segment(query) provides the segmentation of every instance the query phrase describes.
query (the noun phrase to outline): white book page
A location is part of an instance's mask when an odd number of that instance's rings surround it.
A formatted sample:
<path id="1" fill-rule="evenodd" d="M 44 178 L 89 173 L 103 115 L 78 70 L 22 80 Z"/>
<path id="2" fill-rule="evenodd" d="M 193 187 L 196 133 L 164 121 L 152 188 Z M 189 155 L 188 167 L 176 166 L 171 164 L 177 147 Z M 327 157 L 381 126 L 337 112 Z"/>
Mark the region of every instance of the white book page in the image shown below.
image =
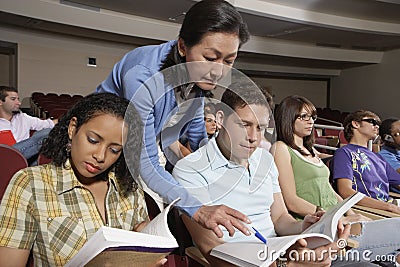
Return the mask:
<path id="1" fill-rule="evenodd" d="M 302 233 L 321 233 L 329 236 L 332 240 L 336 239 L 337 227 L 339 219 L 354 205 L 360 201 L 365 195 L 359 192 L 349 197 L 344 200 L 331 208 L 324 214 L 318 222 L 312 225 Z"/>
<path id="2" fill-rule="evenodd" d="M 171 238 L 175 240 L 174 236 L 173 236 L 168 227 L 167 219 L 168 213 L 172 207 L 174 205 L 181 199 L 179 198 L 170 203 L 165 209 L 152 220 L 147 224 L 141 232 L 144 233 Z"/>
<path id="3" fill-rule="evenodd" d="M 321 234 L 310 233 L 310 234 L 295 235 L 269 238 L 267 245 L 257 242 L 237 242 L 225 243 L 214 248 L 211 253 L 212 255 L 239 266 L 268 266 L 279 258 L 280 254 L 284 252 L 300 238 L 312 238 L 319 239 L 320 242 L 326 244 L 331 242 L 328 237 Z"/>
<path id="4" fill-rule="evenodd" d="M 171 208 L 179 199 L 174 201 L 145 227 L 142 232 L 135 232 L 103 226 L 88 240 L 82 248 L 65 266 L 68 267 L 83 266 L 106 248 L 127 246 L 132 247 L 136 246 L 140 247 L 157 248 L 172 248 L 179 247 L 175 239 L 169 230 L 167 222 L 167 213 Z"/>
<path id="5" fill-rule="evenodd" d="M 148 235 L 148 234 L 130 231 L 102 226 L 95 234 L 92 238 L 88 240 L 79 252 L 65 265 L 66 267 L 79 266 L 83 266 L 105 249 L 115 247 L 148 247 L 150 252 L 154 248 L 176 248 L 178 245 L 175 239 L 160 236 Z"/>

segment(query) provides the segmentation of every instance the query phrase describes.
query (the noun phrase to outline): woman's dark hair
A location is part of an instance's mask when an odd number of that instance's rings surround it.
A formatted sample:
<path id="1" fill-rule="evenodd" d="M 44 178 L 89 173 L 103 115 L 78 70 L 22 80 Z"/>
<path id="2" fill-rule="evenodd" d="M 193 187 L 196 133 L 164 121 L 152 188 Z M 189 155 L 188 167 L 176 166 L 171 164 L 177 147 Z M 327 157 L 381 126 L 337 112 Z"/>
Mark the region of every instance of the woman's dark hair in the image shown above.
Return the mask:
<path id="1" fill-rule="evenodd" d="M 92 94 L 85 97 L 75 104 L 66 114 L 62 116 L 46 138 L 41 149 L 41 153 L 45 156 L 51 159 L 56 166 L 65 166 L 68 156 L 66 150 L 66 146 L 69 141 L 68 128 L 70 121 L 75 116 L 77 120 L 76 128 L 78 132 L 81 126 L 97 116 L 105 114 L 109 114 L 123 119 L 128 128 L 128 133 L 124 148 L 119 158 L 108 170 L 104 172 L 102 178 L 106 180 L 109 172 L 115 167 L 115 174 L 121 189 L 123 190 L 122 194 L 125 195 L 138 186 L 136 180 L 139 174 L 139 166 L 143 134 L 142 127 L 142 123 L 138 113 L 128 100 L 122 98 L 110 93 L 101 93 L 97 94 Z M 129 151 L 129 157 L 126 157 L 126 151 Z"/>
<path id="2" fill-rule="evenodd" d="M 247 26 L 244 22 L 240 14 L 236 9 L 236 8 L 226 1 L 220 0 L 203 0 L 192 6 L 186 14 L 180 30 L 179 38 L 182 38 L 186 46 L 191 47 L 199 43 L 205 34 L 211 32 L 230 33 L 237 34 L 241 45 L 248 41 L 249 37 Z"/>
<path id="3" fill-rule="evenodd" d="M 214 32 L 215 33 L 230 33 L 237 34 L 239 41 L 239 47 L 248 41 L 250 35 L 246 24 L 239 13 L 234 6 L 227 2 L 222 0 L 203 0 L 193 5 L 186 14 L 181 27 L 179 36 L 184 42 L 187 47 L 192 47 L 198 44 L 206 33 Z M 167 56 L 160 69 L 161 71 L 177 64 L 184 63 L 186 62 L 185 57 L 180 56 L 179 54 L 177 45 L 175 45 Z M 182 95 L 187 85 L 179 86 L 178 91 L 181 91 Z M 205 91 L 204 94 L 207 97 L 211 97 L 214 95 L 209 91 Z"/>
<path id="4" fill-rule="evenodd" d="M 380 122 L 380 119 L 378 115 L 370 111 L 364 110 L 358 110 L 346 116 L 343 122 L 344 132 L 344 136 L 347 141 L 350 142 L 350 141 L 354 135 L 354 129 L 352 123 L 354 121 L 361 123 L 362 119 L 365 117 L 373 118 Z"/>
<path id="5" fill-rule="evenodd" d="M 290 147 L 298 151 L 303 155 L 309 155 L 309 154 L 296 145 L 294 141 L 294 127 L 296 119 L 298 118 L 303 108 L 304 108 L 313 115 L 316 115 L 316 108 L 309 100 L 304 97 L 296 95 L 285 97 L 278 106 L 275 111 L 275 121 L 277 133 L 277 141 L 282 141 Z M 303 145 L 311 154 L 314 158 L 315 154 L 313 149 L 314 141 L 314 133 L 315 129 L 313 127 L 311 134 L 307 136 L 303 137 Z"/>

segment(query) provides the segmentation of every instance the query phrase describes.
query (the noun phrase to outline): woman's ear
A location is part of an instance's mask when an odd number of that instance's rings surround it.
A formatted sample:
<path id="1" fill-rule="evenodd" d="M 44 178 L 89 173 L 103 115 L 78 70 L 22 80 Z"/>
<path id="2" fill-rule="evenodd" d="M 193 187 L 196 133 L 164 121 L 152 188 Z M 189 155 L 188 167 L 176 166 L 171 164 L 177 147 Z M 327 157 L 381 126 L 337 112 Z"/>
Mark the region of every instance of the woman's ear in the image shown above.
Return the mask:
<path id="1" fill-rule="evenodd" d="M 77 127 L 77 119 L 76 117 L 72 117 L 69 123 L 68 130 L 68 134 L 70 141 L 74 135 L 75 135 Z"/>
<path id="2" fill-rule="evenodd" d="M 179 38 L 178 41 L 177 46 L 179 55 L 182 57 L 185 57 L 186 55 L 186 47 L 182 38 Z"/>
<path id="3" fill-rule="evenodd" d="M 220 111 L 217 111 L 215 115 L 216 119 L 217 128 L 220 129 L 222 128 L 224 117 L 224 112 L 222 110 L 218 110 Z"/>

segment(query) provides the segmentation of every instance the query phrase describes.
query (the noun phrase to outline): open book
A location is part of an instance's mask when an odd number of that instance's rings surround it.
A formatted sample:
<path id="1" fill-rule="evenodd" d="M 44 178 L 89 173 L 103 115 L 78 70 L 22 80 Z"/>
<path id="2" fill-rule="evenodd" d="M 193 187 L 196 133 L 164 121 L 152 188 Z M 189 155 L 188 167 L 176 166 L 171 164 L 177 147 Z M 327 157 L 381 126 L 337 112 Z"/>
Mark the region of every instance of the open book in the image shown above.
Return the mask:
<path id="1" fill-rule="evenodd" d="M 211 255 L 240 266 L 268 266 L 274 262 L 277 259 L 291 246 L 298 240 L 302 238 L 306 239 L 309 248 L 314 248 L 334 242 L 337 238 L 337 227 L 339 219 L 355 204 L 361 200 L 365 195 L 358 192 L 332 207 L 322 216 L 318 222 L 312 225 L 299 235 L 296 235 L 268 238 L 266 245 L 260 242 L 237 242 L 225 243 L 216 247 L 211 251 Z"/>
<path id="2" fill-rule="evenodd" d="M 178 247 L 176 240 L 169 230 L 167 222 L 167 215 L 172 206 L 180 199 L 175 200 L 149 223 L 141 232 L 130 231 L 103 226 L 85 244 L 81 249 L 64 267 L 99 266 L 119 266 L 117 267 L 129 266 L 140 267 L 153 265 L 171 252 L 174 248 Z"/>

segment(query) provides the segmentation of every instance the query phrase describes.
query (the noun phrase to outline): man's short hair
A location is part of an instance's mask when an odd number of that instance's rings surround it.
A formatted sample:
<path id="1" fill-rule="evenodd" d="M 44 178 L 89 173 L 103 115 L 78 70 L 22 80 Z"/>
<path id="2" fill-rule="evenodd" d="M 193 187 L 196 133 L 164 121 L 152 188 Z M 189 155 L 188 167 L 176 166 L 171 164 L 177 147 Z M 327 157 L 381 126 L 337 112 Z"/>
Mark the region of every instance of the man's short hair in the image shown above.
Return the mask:
<path id="1" fill-rule="evenodd" d="M 239 108 L 243 108 L 248 105 L 252 105 L 252 104 L 265 106 L 269 108 L 268 102 L 264 95 L 257 85 L 250 81 L 243 82 L 236 82 L 232 84 L 226 89 L 221 98 L 221 102 L 218 107 L 224 112 L 225 116 L 231 115 L 235 110 Z"/>
<path id="2" fill-rule="evenodd" d="M 3 102 L 5 102 L 5 98 L 9 95 L 6 93 L 10 92 L 14 92 L 18 93 L 18 90 L 16 88 L 7 86 L 0 86 L 0 100 Z"/>
<path id="3" fill-rule="evenodd" d="M 352 125 L 352 121 L 355 121 L 360 123 L 364 117 L 367 117 L 372 118 L 380 122 L 380 120 L 379 116 L 371 111 L 363 110 L 358 110 L 346 116 L 343 123 L 345 140 L 346 139 L 349 143 L 354 134 L 354 129 Z"/>

